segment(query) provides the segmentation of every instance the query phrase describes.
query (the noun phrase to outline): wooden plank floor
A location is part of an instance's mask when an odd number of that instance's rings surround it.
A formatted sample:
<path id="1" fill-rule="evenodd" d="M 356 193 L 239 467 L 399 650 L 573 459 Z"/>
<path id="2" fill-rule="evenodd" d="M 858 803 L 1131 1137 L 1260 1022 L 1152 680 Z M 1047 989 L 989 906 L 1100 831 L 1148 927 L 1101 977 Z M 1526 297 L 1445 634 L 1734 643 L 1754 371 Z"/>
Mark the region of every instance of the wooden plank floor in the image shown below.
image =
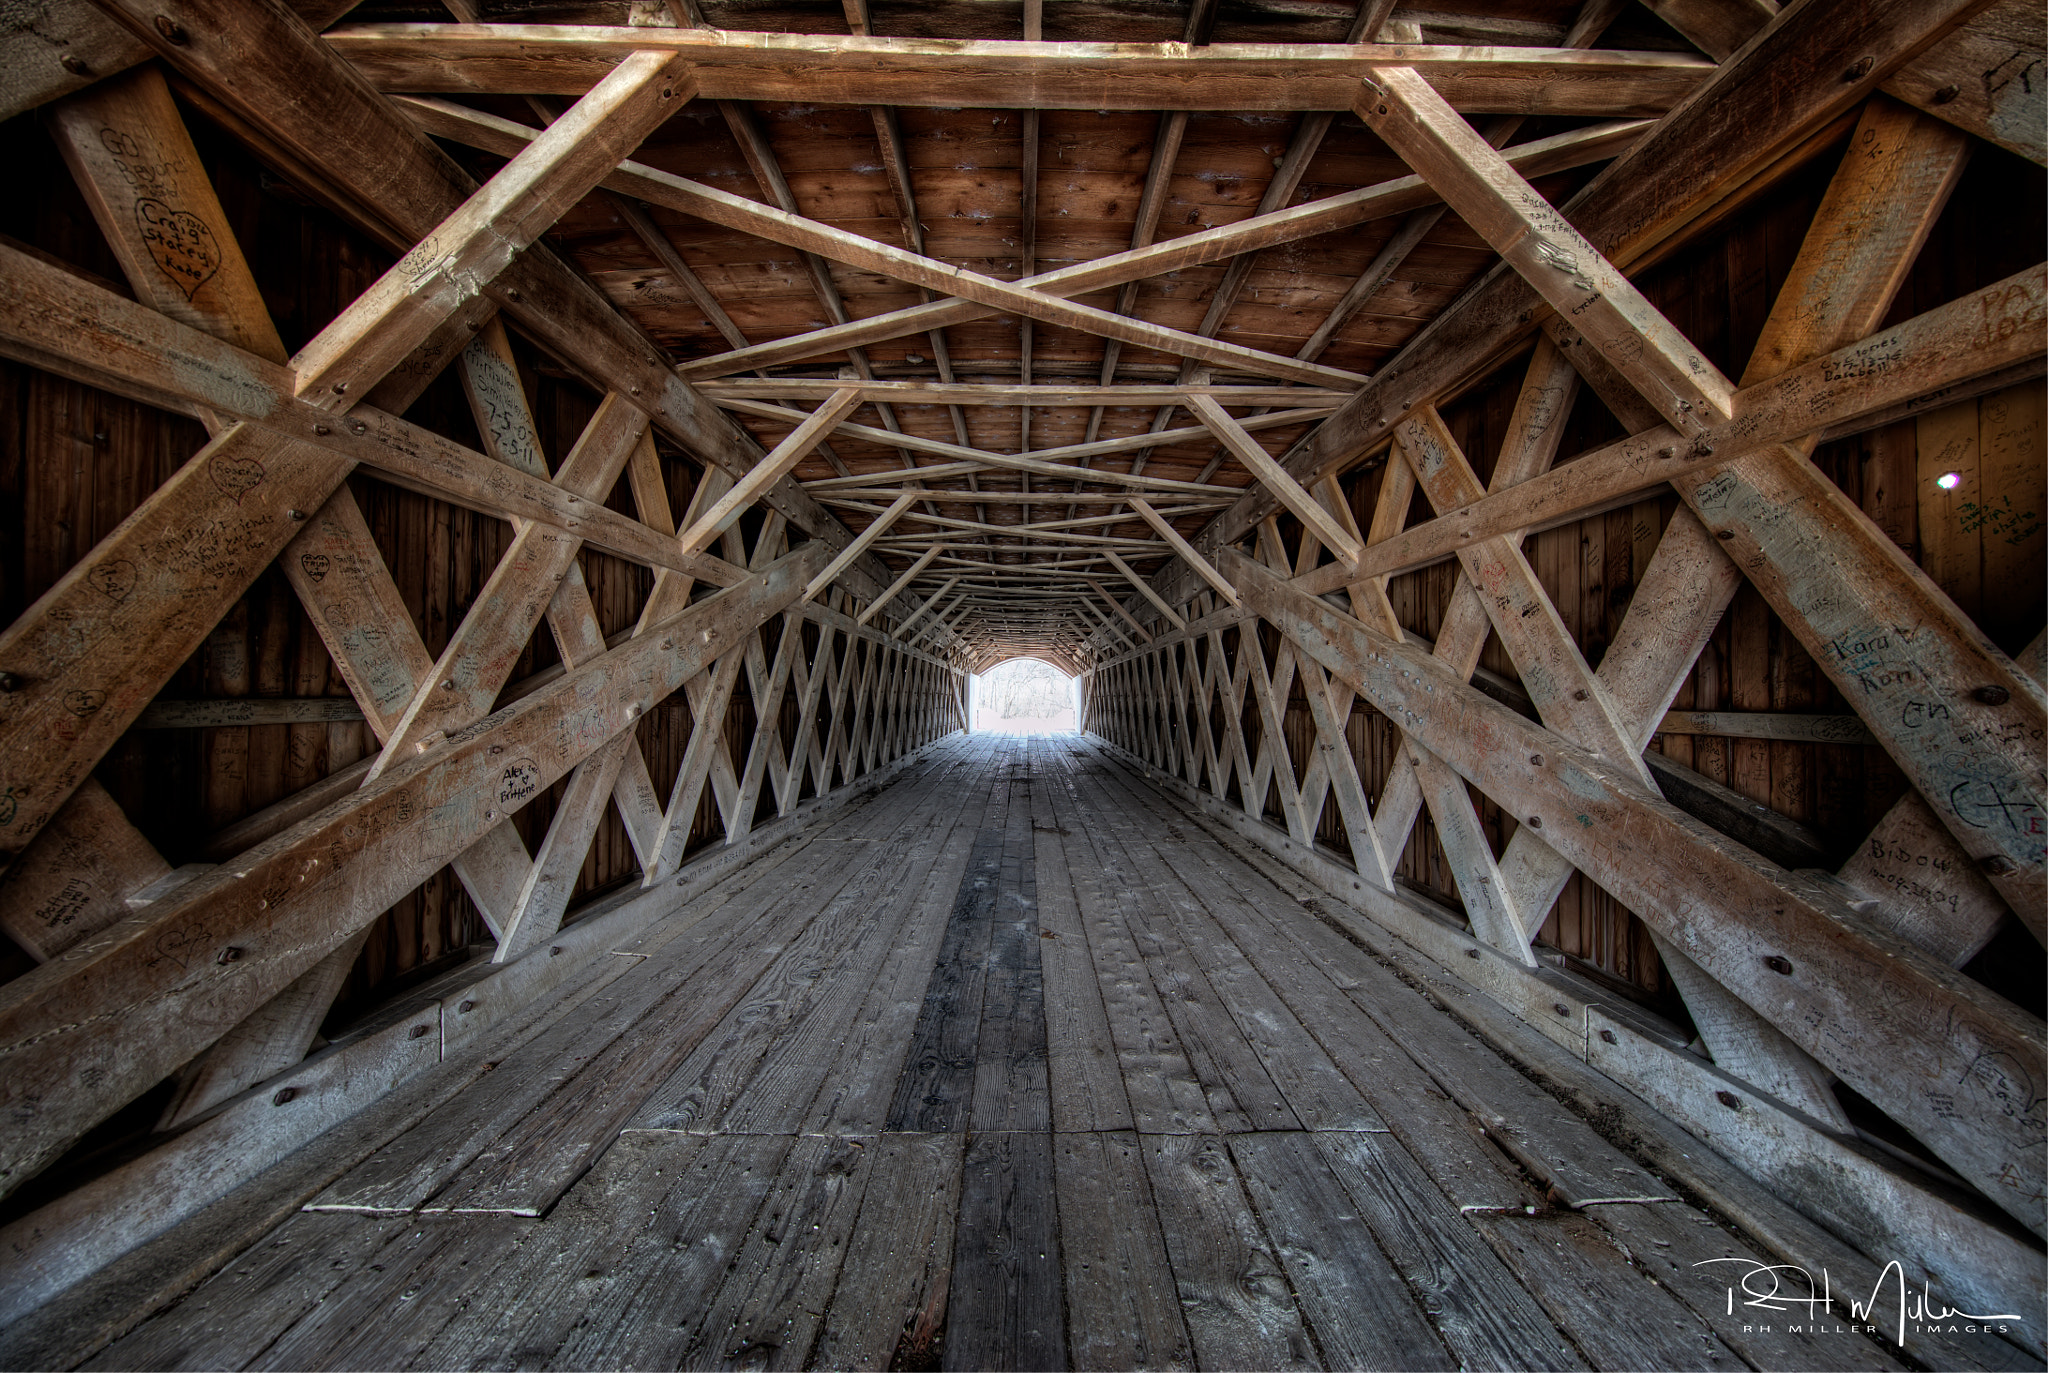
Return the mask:
<path id="1" fill-rule="evenodd" d="M 677 932 L 414 1129 L 391 1141 L 189 1296 L 100 1353 L 97 1368 L 1469 1368 L 1897 1368 L 1867 1340 L 1763 1333 L 1726 1309 L 1718 1280 L 1654 1282 L 1649 1273 L 1747 1251 L 1292 896 L 1259 861 L 1214 837 L 1080 736 L 976 736 L 938 744 L 900 781 L 707 894 Z M 1475 1118 L 1513 1123 L 1508 1153 Z"/>

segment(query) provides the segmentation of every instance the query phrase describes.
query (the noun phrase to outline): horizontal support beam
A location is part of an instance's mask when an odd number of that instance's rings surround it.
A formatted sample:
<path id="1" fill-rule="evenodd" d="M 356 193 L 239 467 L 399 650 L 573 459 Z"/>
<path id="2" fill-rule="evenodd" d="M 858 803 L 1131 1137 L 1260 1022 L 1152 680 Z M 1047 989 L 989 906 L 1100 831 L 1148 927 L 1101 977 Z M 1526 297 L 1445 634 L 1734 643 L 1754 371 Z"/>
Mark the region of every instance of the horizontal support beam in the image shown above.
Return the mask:
<path id="1" fill-rule="evenodd" d="M 1530 481 L 1508 487 L 1367 548 L 1355 564 L 1332 564 L 1298 579 L 1297 586 L 1319 595 L 1355 581 L 1404 572 L 1454 555 L 1488 537 L 1548 528 L 1635 500 L 1681 474 L 1711 473 L 1743 455 L 1910 401 L 1929 411 L 1947 403 L 1950 389 L 2040 354 L 2042 321 L 2048 317 L 2048 266 L 2038 266 L 1734 394 L 1732 420 L 1708 427 L 1692 440 L 1663 425 L 1582 455 Z"/>
<path id="2" fill-rule="evenodd" d="M 962 460 L 956 463 L 911 469 L 891 468 L 875 474 L 823 479 L 803 485 L 806 494 L 855 486 L 880 478 L 896 483 L 907 479 L 934 480 L 977 473 L 992 468 L 1021 471 L 1068 480 L 1182 494 L 1237 496 L 1236 488 L 1137 475 L 1109 470 L 1086 469 L 1064 462 L 1046 461 L 1036 453 L 1025 455 L 1004 454 L 857 424 L 841 418 L 832 432 L 908 451 Z M 797 424 L 808 418 L 802 411 L 745 401 L 747 412 L 784 423 Z M 1039 453 L 1066 453 L 1072 450 L 1056 449 Z"/>
<path id="3" fill-rule="evenodd" d="M 1043 293 L 1068 298 L 1321 235 L 1439 204 L 1441 199 L 1420 177 L 1411 175 L 1118 253 L 1029 277 L 1015 284 Z M 998 308 L 946 299 L 683 363 L 680 374 L 700 380 L 795 362 L 854 347 L 1002 314 Z M 1537 177 L 1613 158 L 1628 149 L 1649 126 L 1645 122 L 1620 120 L 1511 147 L 1503 155 L 1524 177 Z M 461 127 L 466 142 L 498 141 L 491 146 L 511 150 L 495 120 L 436 104 L 445 131 Z M 642 183 L 627 164 L 607 183 L 630 194 L 640 194 Z"/>
<path id="4" fill-rule="evenodd" d="M 1854 745 L 1874 745 L 1878 742 L 1860 718 L 1853 715 L 1825 715 L 1753 712 L 1719 712 L 1668 710 L 1654 730 L 1658 735 L 1703 736 Z"/>
<path id="5" fill-rule="evenodd" d="M 718 557 L 683 554 L 676 544 L 636 520 L 363 403 L 341 418 L 293 395 L 293 372 L 0 244 L 0 355 L 182 414 L 201 408 L 371 468 L 396 485 L 502 518 L 531 520 L 566 531 L 607 552 L 643 565 L 680 571 L 718 586 L 732 585 L 746 574 Z M 280 475 L 233 452 L 233 431 L 214 441 L 213 479 L 226 501 Z"/>
<path id="6" fill-rule="evenodd" d="M 1639 271 L 1680 245 L 1688 233 L 1772 171 L 1827 148 L 1849 114 L 1876 91 L 1889 69 L 1983 7 L 1983 0 L 1872 0 L 1853 7 L 1810 3 L 1785 6 L 1771 23 L 1767 40 L 1749 44 L 1716 70 L 1699 92 L 1633 143 L 1560 209 L 1574 229 L 1623 272 Z M 1341 471 L 1385 440 L 1393 418 L 1418 405 L 1434 403 L 1498 364 L 1551 315 L 1541 297 L 1510 268 L 1499 265 L 1426 326 L 1350 401 L 1283 460 L 1304 486 Z M 1205 552 L 1237 541 L 1278 505 L 1258 490 L 1214 520 L 1194 542 Z M 1532 172 L 1507 158 L 1525 180 Z"/>
<path id="7" fill-rule="evenodd" d="M 162 730 L 362 721 L 365 717 L 360 705 L 348 696 L 329 697 L 279 698 L 251 697 L 212 699 L 158 700 L 145 708 L 132 727 L 137 729 Z"/>
<path id="8" fill-rule="evenodd" d="M 819 402 L 842 389 L 857 389 L 864 401 L 906 404 L 1060 407 L 1128 406 L 1143 407 L 1177 404 L 1186 396 L 1203 395 L 1222 405 L 1236 407 L 1287 407 L 1320 412 L 1300 418 L 1314 418 L 1346 399 L 1350 392 L 1306 386 L 1248 385 L 1144 385 L 950 383 L 915 381 L 847 381 L 776 378 L 761 380 L 699 382 L 697 391 L 720 404 L 735 399 Z M 1152 444 L 1162 442 L 1163 435 L 1151 435 Z"/>
<path id="9" fill-rule="evenodd" d="M 838 228 L 794 213 L 793 200 L 774 207 L 638 163 L 626 163 L 605 177 L 606 185 L 695 218 L 937 293 L 1143 348 L 1151 348 L 1230 370 L 1342 388 L 1347 392 L 1365 380 L 1355 373 L 1182 331 L 1038 291 Z M 409 98 L 406 105 L 426 128 L 489 146 L 493 152 L 516 150 L 513 167 L 546 141 L 548 134 L 502 119 L 442 103 Z"/>
<path id="10" fill-rule="evenodd" d="M 907 492 L 940 504 L 1003 504 L 1036 505 L 1058 504 L 1126 506 L 1129 497 L 1113 493 L 1064 493 L 1049 497 L 1044 491 L 1032 492 L 889 486 L 853 487 L 815 493 L 825 506 L 867 509 L 873 499 L 892 499 Z M 1224 503 L 1220 497 L 1206 500 L 1184 500 L 1161 512 L 1174 516 L 1217 507 Z M 993 526 L 997 528 L 1054 528 L 1060 525 L 1035 524 L 1030 526 Z M 898 472 L 896 476 L 911 476 L 911 472 Z"/>
<path id="11" fill-rule="evenodd" d="M 523 25 L 348 25 L 327 32 L 327 42 L 386 91 L 581 95 L 633 51 L 668 50 L 688 56 L 704 99 L 923 107 L 1170 111 L 1263 110 L 1273 111 L 1348 110 L 1360 78 L 1376 64 L 1398 61 L 1417 69 L 1455 107 L 1465 112 L 1605 116 L 1660 114 L 1682 101 L 1713 69 L 1713 63 L 1691 55 L 1542 48 L 1309 44 L 1066 43 L 936 40 L 681 28 Z"/>

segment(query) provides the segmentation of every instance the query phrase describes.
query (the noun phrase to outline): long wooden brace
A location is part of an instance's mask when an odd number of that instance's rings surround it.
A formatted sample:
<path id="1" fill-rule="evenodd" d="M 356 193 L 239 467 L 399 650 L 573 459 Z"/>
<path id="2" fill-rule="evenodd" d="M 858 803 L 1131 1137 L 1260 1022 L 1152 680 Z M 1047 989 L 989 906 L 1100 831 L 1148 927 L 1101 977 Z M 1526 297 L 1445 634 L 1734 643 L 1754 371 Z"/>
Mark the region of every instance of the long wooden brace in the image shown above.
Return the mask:
<path id="1" fill-rule="evenodd" d="M 692 91 L 685 64 L 672 55 L 640 53 L 630 56 L 409 251 L 296 358 L 298 396 L 331 405 L 383 375 L 466 300 L 474 297 L 666 118 L 684 105 Z"/>
<path id="2" fill-rule="evenodd" d="M 2043 1232 L 2048 1098 L 2039 1091 L 2039 1067 L 2048 1048 L 2040 1021 L 1860 916 L 1817 884 L 1774 867 L 1665 802 L 1635 777 L 1482 695 L 1417 648 L 1396 642 L 1295 588 L 1231 549 L 1222 558 L 1249 605 L 1474 785 L 1494 797 L 1793 1041 L 1907 1127 L 1944 1161 L 2037 1233 Z"/>
<path id="3" fill-rule="evenodd" d="M 179 896 L 106 930 L 0 989 L 0 1107 L 10 1124 L 0 1148 L 0 1192 L 20 1186 L 100 1119 L 148 1088 L 278 993 L 389 905 L 622 731 L 642 713 L 795 601 L 827 554 L 814 542 L 495 714 L 183 889 Z"/>

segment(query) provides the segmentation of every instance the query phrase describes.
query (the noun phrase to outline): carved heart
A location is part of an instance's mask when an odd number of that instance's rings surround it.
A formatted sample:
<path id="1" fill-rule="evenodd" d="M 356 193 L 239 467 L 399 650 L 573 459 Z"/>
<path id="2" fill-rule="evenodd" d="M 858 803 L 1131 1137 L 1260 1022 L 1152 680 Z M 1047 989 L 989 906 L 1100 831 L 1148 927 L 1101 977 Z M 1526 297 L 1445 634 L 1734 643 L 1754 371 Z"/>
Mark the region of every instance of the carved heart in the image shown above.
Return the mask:
<path id="1" fill-rule="evenodd" d="M 154 947 L 160 957 L 176 963 L 181 970 L 189 966 L 188 959 L 195 947 L 203 942 L 203 937 L 199 932 L 187 929 L 173 929 L 167 931 L 156 940 Z"/>
<path id="2" fill-rule="evenodd" d="M 136 570 L 133 563 L 125 559 L 115 559 L 95 566 L 86 575 L 86 579 L 93 588 L 116 603 L 123 602 L 133 589 Z"/>
<path id="3" fill-rule="evenodd" d="M 209 461 L 209 474 L 217 488 L 239 505 L 246 494 L 264 481 L 266 472 L 262 463 L 251 457 L 233 454 L 217 454 Z"/>
<path id="4" fill-rule="evenodd" d="M 330 569 L 331 563 L 328 555 L 317 553 L 301 554 L 300 561 L 303 572 L 316 584 L 322 581 Z"/>
<path id="5" fill-rule="evenodd" d="M 174 209 L 160 201 L 145 198 L 135 202 L 135 213 L 142 238 L 158 267 L 188 301 L 218 272 L 222 258 L 213 232 L 206 222 L 190 211 Z"/>
<path id="6" fill-rule="evenodd" d="M 95 714 L 105 703 L 106 695 L 103 691 L 93 690 L 74 690 L 66 693 L 63 699 L 64 708 L 74 716 L 83 719 Z"/>

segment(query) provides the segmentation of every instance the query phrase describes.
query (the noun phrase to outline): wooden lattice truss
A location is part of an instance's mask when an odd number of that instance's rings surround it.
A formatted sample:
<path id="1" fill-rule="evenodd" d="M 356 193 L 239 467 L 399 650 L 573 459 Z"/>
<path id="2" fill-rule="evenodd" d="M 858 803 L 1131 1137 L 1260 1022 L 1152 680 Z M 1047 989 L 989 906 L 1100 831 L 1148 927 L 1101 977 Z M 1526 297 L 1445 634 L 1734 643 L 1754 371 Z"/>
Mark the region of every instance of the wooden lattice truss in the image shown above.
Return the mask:
<path id="1" fill-rule="evenodd" d="M 1941 76 L 1984 0 L 1660 3 L 1654 8 L 1717 60 L 1592 51 L 1620 2 L 1594 0 L 1555 50 L 1388 46 L 1386 0 L 1361 6 L 1344 44 L 1202 48 L 1215 6 L 1196 4 L 1185 45 L 1040 44 L 1031 2 L 1022 43 L 921 44 L 914 40 L 826 38 L 670 28 L 379 27 L 319 35 L 291 10 L 250 0 L 101 1 L 210 108 L 404 257 L 295 357 L 287 358 L 234 243 L 202 295 L 164 268 L 162 234 L 223 220 L 157 67 L 84 88 L 52 123 L 137 296 L 131 302 L 23 252 L 0 246 L 0 352 L 206 421 L 214 439 L 0 639 L 0 844 L 11 863 L 0 925 L 47 964 L 0 990 L 1 1186 L 11 1191 L 120 1106 L 188 1063 L 171 1123 L 191 1121 L 300 1062 L 372 919 L 428 874 L 453 863 L 510 962 L 553 938 L 600 818 L 616 805 L 652 887 L 673 875 L 707 787 L 734 843 L 768 787 L 780 812 L 851 783 L 964 722 L 964 674 L 1025 651 L 1084 675 L 1088 726 L 1157 771 L 1257 816 L 1271 793 L 1305 857 L 1326 805 L 1340 813 L 1358 899 L 1427 940 L 1451 938 L 1394 885 L 1391 862 L 1427 805 L 1464 898 L 1476 975 L 1626 1081 L 1644 1038 L 1533 975 L 1532 937 L 1570 874 L 1585 872 L 1645 919 L 1720 1071 L 1772 1100 L 1792 1150 L 1823 1157 L 1929 1271 L 1967 1276 L 2013 1262 L 2010 1240 L 1858 1154 L 1827 1083 L 1840 1077 L 2036 1234 L 2045 1231 L 2043 1026 L 1956 971 L 2008 907 L 2043 936 L 2044 696 L 1807 459 L 1815 443 L 2038 372 L 2048 285 L 2041 268 L 1875 333 L 1978 134 L 2015 139 Z M 1004 281 L 926 256 L 890 105 L 1164 109 L 1163 141 L 1192 108 L 1311 110 L 1255 216 L 1155 242 L 1166 158 L 1155 160 L 1132 249 L 1075 266 Z M 1756 585 L 1915 785 L 1880 834 L 1973 873 L 1955 908 L 1869 898 L 1882 873 L 1786 873 L 1665 803 L 1641 752 L 1742 579 Z M 304 602 L 384 751 L 271 814 L 239 858 L 181 883 L 89 778 L 93 767 L 254 579 L 276 561 Z M 1743 376 L 1724 378 L 1626 280 L 1795 150 L 1853 118 L 1854 140 Z M 730 118 L 772 205 L 631 162 L 642 139 L 686 101 L 800 97 L 871 106 L 909 244 L 900 248 L 803 217 L 741 107 Z M 513 544 L 438 660 L 426 653 L 344 481 L 354 468 L 514 524 Z M 1524 535 L 1668 488 L 1683 500 L 1600 670 L 1591 670 L 1519 549 Z M 616 194 L 622 215 L 735 346 L 674 368 L 540 237 L 591 193 Z M 1287 358 L 1216 337 L 1257 251 L 1392 215 L 1403 227 L 1306 346 Z M 1373 378 L 1316 361 L 1342 318 L 1384 282 L 1448 206 L 1503 260 Z M 635 200 L 801 250 L 832 326 L 749 345 Z M 606 396 L 585 433 L 549 470 L 512 368 L 505 319 Z M 1435 404 L 1535 340 L 1506 452 L 1482 487 Z M 1418 175 L 1288 206 L 1337 110 L 1354 110 Z M 1083 443 L 1009 454 L 970 444 L 958 406 L 1096 407 Z M 654 589 L 633 636 L 607 646 L 577 568 L 583 545 L 655 569 Z M 1024 319 L 1016 385 L 954 381 L 944 328 L 1001 314 Z M 1433 646 L 1401 630 L 1384 594 L 1388 576 L 1453 557 L 1464 574 Z M 1232 264 L 1198 331 L 1134 318 L 1138 282 L 1216 261 Z M 681 689 L 696 725 L 672 795 L 656 795 L 632 728 L 641 712 Z M 475 452 L 397 418 L 448 363 L 458 367 L 487 451 Z M 1343 737 L 1355 697 L 1400 725 L 1405 765 L 1371 798 Z M 1033 384 L 1032 322 L 1105 339 L 1099 383 Z M 1634 435 L 1551 471 L 1570 400 L 1588 384 Z M 837 303 L 824 259 L 911 285 L 926 303 L 855 321 Z M 278 1154 L 243 1127 L 193 1133 L 181 1167 L 230 1179 Z M 835 434 L 901 452 L 898 471 L 794 477 Z M 567 671 L 492 714 L 519 654 L 545 618 Z M 1467 686 L 1489 632 L 1515 660 L 1535 721 Z M 1392 442 L 1373 527 L 1354 526 L 1333 479 Z M 877 381 L 861 348 L 929 335 L 937 380 Z M 707 469 L 679 530 L 669 518 L 655 431 Z M 527 854 L 506 817 L 561 777 L 570 785 L 538 853 Z M 542 127 L 386 89 L 530 95 Z M 1145 472 L 1149 451 L 1199 434 L 1218 455 L 1194 481 Z M 1321 743 L 1298 773 L 1280 719 L 1299 681 Z M 952 405 L 955 443 L 903 433 L 890 404 Z M 1528 179 L 1612 158 L 1575 200 L 1555 209 Z M 1524 115 L 1612 116 L 1616 121 L 1507 148 Z M 1122 346 L 1181 358 L 1173 380 L 1117 385 Z M 760 725 L 743 759 L 728 749 L 727 710 L 743 673 Z M 1467 785 L 1497 800 L 1522 826 L 1496 858 Z M 478 188 L 427 135 L 511 159 Z M 1159 407 L 1150 433 L 1098 439 L 1108 404 Z M 740 375 L 844 352 L 856 365 L 827 378 Z M 765 455 L 733 414 L 787 430 Z M 641 518 L 603 505 L 624 473 Z M 736 521 L 757 504 L 768 516 L 749 549 Z M 784 695 L 798 702 L 794 749 L 781 735 Z M 1437 517 L 1403 527 L 1418 486 Z M 1276 457 L 1260 435 L 1312 429 Z M 133 213 L 144 167 L 156 218 Z M 1074 299 L 1118 287 L 1113 311 Z"/>

